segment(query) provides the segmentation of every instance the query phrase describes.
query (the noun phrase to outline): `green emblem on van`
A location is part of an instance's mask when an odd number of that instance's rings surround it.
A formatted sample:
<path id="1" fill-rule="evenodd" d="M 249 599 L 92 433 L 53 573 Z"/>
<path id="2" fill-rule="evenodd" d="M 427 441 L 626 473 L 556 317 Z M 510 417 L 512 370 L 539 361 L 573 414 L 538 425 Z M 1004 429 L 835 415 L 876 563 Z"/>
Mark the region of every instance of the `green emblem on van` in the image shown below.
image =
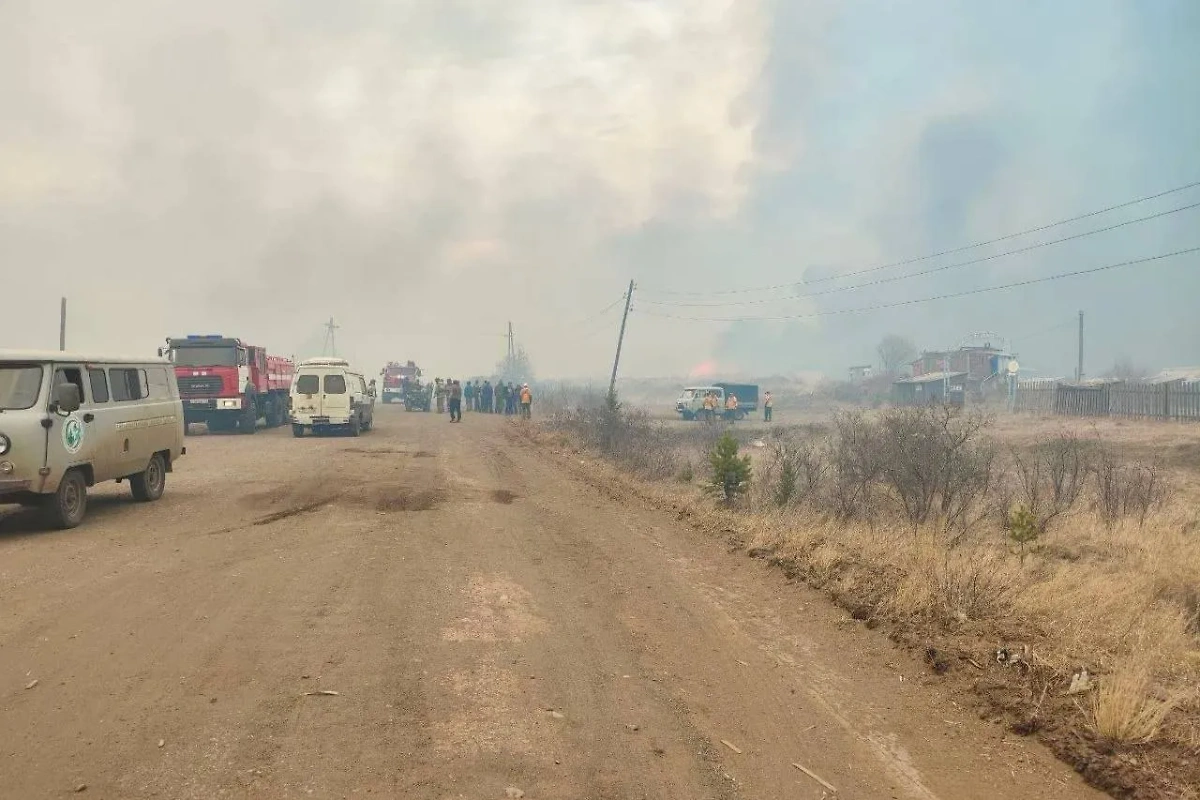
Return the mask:
<path id="1" fill-rule="evenodd" d="M 71 454 L 78 453 L 82 445 L 84 437 L 84 428 L 82 423 L 79 418 L 72 416 L 67 419 L 63 424 L 62 433 L 63 444 L 66 451 Z"/>

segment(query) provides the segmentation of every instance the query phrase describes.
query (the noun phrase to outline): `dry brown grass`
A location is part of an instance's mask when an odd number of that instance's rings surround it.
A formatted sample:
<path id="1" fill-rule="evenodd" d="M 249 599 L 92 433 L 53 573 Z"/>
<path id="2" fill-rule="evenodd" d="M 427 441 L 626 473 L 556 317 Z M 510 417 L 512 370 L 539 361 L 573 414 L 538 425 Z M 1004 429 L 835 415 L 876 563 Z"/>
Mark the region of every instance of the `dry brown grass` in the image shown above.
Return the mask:
<path id="1" fill-rule="evenodd" d="M 1091 711 L 1094 727 L 1100 735 L 1112 741 L 1124 743 L 1147 743 L 1156 739 L 1167 716 L 1186 700 L 1188 692 L 1177 690 L 1164 697 L 1156 694 L 1153 666 L 1142 658 L 1136 658 L 1131 663 L 1123 665 L 1103 680 L 1093 696 Z"/>
<path id="2" fill-rule="evenodd" d="M 647 496 L 687 511 L 701 526 L 720 531 L 738 530 L 748 547 L 768 552 L 813 586 L 824 588 L 859 615 L 890 621 L 901 628 L 976 640 L 982 649 L 1024 643 L 1035 651 L 1044 692 L 1051 692 L 1069 724 L 1091 726 L 1094 734 L 1116 743 L 1161 743 L 1173 752 L 1200 758 L 1200 564 L 1200 426 L 1108 420 L 998 416 L 985 430 L 978 448 L 969 443 L 947 464 L 974 466 L 959 491 L 970 512 L 951 519 L 939 493 L 923 489 L 928 476 L 908 463 L 885 468 L 875 477 L 864 502 L 838 503 L 830 498 L 846 489 L 824 473 L 824 488 L 779 507 L 777 434 L 763 426 L 735 426 L 755 463 L 755 485 L 747 511 L 716 511 L 697 491 L 674 483 L 647 486 Z M 1103 508 L 1096 461 L 1091 461 L 1087 486 L 1055 513 L 1042 512 L 1034 541 L 1018 550 L 1010 531 L 1012 506 L 1025 499 L 1016 462 L 1047 442 L 1077 439 L 1131 472 L 1154 463 L 1171 486 L 1145 510 Z M 830 448 L 828 433 L 840 431 L 831 419 L 810 418 L 781 436 L 791 441 L 802 469 L 809 469 L 805 448 Z M 676 462 L 702 464 L 709 433 L 692 424 L 665 426 Z M 1067 696 L 1066 685 L 1081 666 L 1096 679 L 1091 695 Z M 901 458 L 916 448 L 884 444 L 881 458 Z M 867 446 L 852 468 L 875 469 L 875 455 Z M 994 465 L 980 471 L 980 460 L 995 455 Z M 918 480 L 917 492 L 903 481 Z"/>

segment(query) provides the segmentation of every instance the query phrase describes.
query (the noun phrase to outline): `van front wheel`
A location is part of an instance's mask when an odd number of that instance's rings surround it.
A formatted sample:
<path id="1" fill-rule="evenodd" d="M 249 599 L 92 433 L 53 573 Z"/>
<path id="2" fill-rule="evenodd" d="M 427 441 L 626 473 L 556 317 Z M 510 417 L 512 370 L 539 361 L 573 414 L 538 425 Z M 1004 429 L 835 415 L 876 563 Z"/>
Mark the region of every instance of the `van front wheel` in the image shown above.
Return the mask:
<path id="1" fill-rule="evenodd" d="M 165 462 L 160 454 L 154 454 L 143 472 L 130 476 L 130 485 L 133 496 L 137 501 L 146 502 L 158 500 L 164 494 L 166 475 Z"/>
<path id="2" fill-rule="evenodd" d="M 77 470 L 70 470 L 63 477 L 55 494 L 50 497 L 46 509 L 48 520 L 52 525 L 61 529 L 69 529 L 78 526 L 85 516 L 87 504 L 87 491 L 86 482 L 81 472 Z"/>

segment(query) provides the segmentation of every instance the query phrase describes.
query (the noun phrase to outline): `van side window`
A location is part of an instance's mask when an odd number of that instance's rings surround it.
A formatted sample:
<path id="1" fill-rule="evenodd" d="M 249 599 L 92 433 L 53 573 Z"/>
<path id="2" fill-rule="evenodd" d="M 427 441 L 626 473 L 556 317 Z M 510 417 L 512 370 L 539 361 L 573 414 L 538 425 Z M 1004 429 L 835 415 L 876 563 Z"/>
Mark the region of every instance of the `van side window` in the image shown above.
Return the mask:
<path id="1" fill-rule="evenodd" d="M 113 400 L 120 402 L 132 401 L 145 398 L 147 394 L 146 377 L 146 371 L 132 368 L 109 369 L 110 380 Z"/>
<path id="2" fill-rule="evenodd" d="M 91 390 L 92 402 L 99 404 L 108 402 L 110 398 L 107 377 L 103 369 L 97 369 L 89 368 L 87 371 Z"/>
<path id="3" fill-rule="evenodd" d="M 144 371 L 147 378 L 148 397 L 155 399 L 166 399 L 170 398 L 170 388 L 167 374 L 165 368 L 151 368 Z"/>
<path id="4" fill-rule="evenodd" d="M 78 386 L 81 401 L 86 402 L 87 395 L 85 391 L 82 375 L 82 371 L 78 368 L 58 368 L 55 373 L 54 386 L 65 383 L 70 383 Z"/>
<path id="5" fill-rule="evenodd" d="M 345 394 L 347 389 L 345 376 L 340 374 L 327 374 L 324 378 L 324 392 L 327 394 Z"/>

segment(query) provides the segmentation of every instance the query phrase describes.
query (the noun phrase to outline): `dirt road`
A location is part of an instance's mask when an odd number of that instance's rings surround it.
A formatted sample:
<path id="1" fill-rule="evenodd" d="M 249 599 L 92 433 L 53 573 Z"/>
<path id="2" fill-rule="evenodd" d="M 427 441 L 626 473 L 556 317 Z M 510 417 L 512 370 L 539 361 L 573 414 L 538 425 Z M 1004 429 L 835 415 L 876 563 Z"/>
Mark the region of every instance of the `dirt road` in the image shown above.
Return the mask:
<path id="1" fill-rule="evenodd" d="M 109 798 L 310 797 L 503 798 L 511 787 L 529 798 L 818 798 L 834 794 L 792 764 L 800 764 L 851 799 L 1099 798 L 1039 747 L 987 724 L 923 686 L 923 668 L 828 604 L 755 560 L 734 555 L 661 513 L 618 500 L 574 477 L 562 461 L 509 440 L 502 419 L 469 415 L 464 423 L 382 407 L 374 431 L 359 438 L 293 439 L 287 430 L 194 438 L 161 503 L 143 507 L 127 501 L 123 486 L 101 489 L 85 526 L 72 532 L 41 532 L 23 512 L 0 519 L 0 796 L 17 798 L 81 796 Z"/>

